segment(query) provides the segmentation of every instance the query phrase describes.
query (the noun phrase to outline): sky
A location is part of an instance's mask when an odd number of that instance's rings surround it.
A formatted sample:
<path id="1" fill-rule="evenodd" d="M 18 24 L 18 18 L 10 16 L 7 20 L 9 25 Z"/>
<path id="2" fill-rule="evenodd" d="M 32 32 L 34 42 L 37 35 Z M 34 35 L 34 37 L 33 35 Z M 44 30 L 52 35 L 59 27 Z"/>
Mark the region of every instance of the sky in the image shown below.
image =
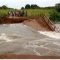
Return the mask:
<path id="1" fill-rule="evenodd" d="M 21 7 L 25 7 L 26 4 L 31 4 L 29 5 L 33 4 L 36 4 L 41 7 L 42 7 L 55 6 L 56 3 L 60 3 L 60 0 L 0 0 L 0 6 L 5 5 L 8 7 L 12 8 L 21 9 Z"/>

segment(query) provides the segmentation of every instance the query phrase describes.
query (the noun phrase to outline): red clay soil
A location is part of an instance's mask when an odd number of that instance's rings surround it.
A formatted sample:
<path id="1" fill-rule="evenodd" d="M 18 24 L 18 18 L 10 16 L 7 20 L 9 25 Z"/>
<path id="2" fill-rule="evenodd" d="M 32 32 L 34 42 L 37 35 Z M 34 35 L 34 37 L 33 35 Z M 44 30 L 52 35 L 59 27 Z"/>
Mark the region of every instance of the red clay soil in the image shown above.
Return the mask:
<path id="1" fill-rule="evenodd" d="M 24 17 L 14 17 L 16 18 L 12 17 L 10 18 L 6 18 L 2 21 L 5 23 L 19 23 L 23 22 L 24 24 L 33 28 L 38 31 L 52 31 L 50 27 L 48 25 L 44 20 L 42 17 L 41 17 L 37 19 L 32 19 Z"/>
<path id="2" fill-rule="evenodd" d="M 24 24 L 33 28 L 38 31 L 53 31 L 51 29 L 45 21 L 41 18 L 37 19 L 34 19 L 26 20 L 25 19 Z"/>
<path id="3" fill-rule="evenodd" d="M 16 18 L 12 17 L 10 18 L 4 18 L 3 23 L 6 23 L 4 24 L 9 23 L 19 23 L 24 22 L 22 21 L 29 19 L 25 17 L 14 17 Z"/>
<path id="4" fill-rule="evenodd" d="M 60 59 L 60 56 L 42 56 L 30 55 L 21 55 L 9 54 L 5 55 L 7 54 L 3 55 L 0 55 L 0 59 Z"/>

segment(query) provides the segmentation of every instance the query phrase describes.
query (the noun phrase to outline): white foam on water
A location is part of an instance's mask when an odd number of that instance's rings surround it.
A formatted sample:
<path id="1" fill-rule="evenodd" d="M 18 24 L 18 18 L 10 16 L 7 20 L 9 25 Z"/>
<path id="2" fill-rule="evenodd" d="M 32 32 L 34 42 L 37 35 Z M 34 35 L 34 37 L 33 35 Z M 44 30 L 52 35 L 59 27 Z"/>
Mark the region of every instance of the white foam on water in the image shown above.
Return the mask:
<path id="1" fill-rule="evenodd" d="M 24 54 L 31 55 L 29 54 L 43 56 L 47 56 L 47 55 L 51 56 L 52 55 L 48 55 L 53 52 L 55 54 L 53 55 L 60 56 L 60 33 L 49 31 L 36 31 L 30 27 L 26 26 L 22 24 L 12 24 L 8 25 L 7 24 L 0 26 L 0 54 Z M 37 38 L 38 37 L 40 38 Z"/>
<path id="2" fill-rule="evenodd" d="M 5 25 L 4 23 L 3 25 Z"/>
<path id="3" fill-rule="evenodd" d="M 48 47 L 45 47 L 45 45 L 49 45 L 50 43 L 53 44 L 57 45 L 56 41 L 54 41 L 55 43 L 51 43 L 52 41 L 49 41 L 49 38 L 45 38 L 43 39 L 43 38 L 42 39 L 35 39 L 34 37 L 33 38 L 29 37 L 29 38 L 25 38 L 17 35 L 14 35 L 12 34 L 12 35 L 6 35 L 6 34 L 4 34 L 4 33 L 0 34 L 0 41 L 1 39 L 6 41 L 6 43 L 0 45 L 0 47 L 1 49 L 0 49 L 0 54 L 6 54 L 6 53 L 9 54 L 9 53 L 12 53 L 12 54 L 19 54 L 19 52 L 23 51 L 21 54 L 24 52 L 24 54 L 33 54 L 34 55 L 44 56 L 44 54 L 48 54 L 50 50 L 52 52 L 52 51 L 59 51 L 60 50 L 55 48 L 54 49 L 50 49 L 53 48 L 52 46 L 51 48 Z M 44 50 L 47 50 L 47 52 L 46 53 L 43 51 L 42 50 L 44 49 Z M 41 51 L 42 51 L 42 54 L 41 54 L 41 52 L 39 51 L 39 49 L 42 49 Z M 27 52 L 27 51 L 30 51 L 30 53 Z M 31 53 L 31 51 L 34 53 Z M 48 39 L 48 40 L 47 40 Z M 53 40 L 53 39 L 52 39 Z M 25 52 L 24 51 L 25 51 Z M 43 54 L 43 55 L 42 55 Z"/>
<path id="4" fill-rule="evenodd" d="M 60 39 L 60 33 L 49 31 L 38 31 L 39 33 L 47 36 L 52 38 L 59 39 Z"/>
<path id="5" fill-rule="evenodd" d="M 10 42 L 11 40 L 7 37 L 5 33 L 1 33 L 3 34 L 0 34 L 0 40 L 6 40 L 6 42 Z"/>

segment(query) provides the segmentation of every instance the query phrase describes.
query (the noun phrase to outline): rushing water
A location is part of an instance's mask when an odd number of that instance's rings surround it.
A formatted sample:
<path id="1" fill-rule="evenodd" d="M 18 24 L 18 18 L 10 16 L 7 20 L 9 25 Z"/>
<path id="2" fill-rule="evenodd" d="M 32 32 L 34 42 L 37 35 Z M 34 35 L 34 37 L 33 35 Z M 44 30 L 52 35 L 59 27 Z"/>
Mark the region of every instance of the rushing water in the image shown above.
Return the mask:
<path id="1" fill-rule="evenodd" d="M 0 25 L 0 55 L 3 54 L 15 54 L 19 55 L 23 54 L 28 55 L 32 55 L 47 56 L 60 56 L 60 33 L 49 31 L 37 31 L 25 25 L 24 26 L 21 22 L 21 24 L 6 24 Z M 60 26 L 59 28 L 60 24 L 56 24 L 57 28 L 60 29 Z"/>

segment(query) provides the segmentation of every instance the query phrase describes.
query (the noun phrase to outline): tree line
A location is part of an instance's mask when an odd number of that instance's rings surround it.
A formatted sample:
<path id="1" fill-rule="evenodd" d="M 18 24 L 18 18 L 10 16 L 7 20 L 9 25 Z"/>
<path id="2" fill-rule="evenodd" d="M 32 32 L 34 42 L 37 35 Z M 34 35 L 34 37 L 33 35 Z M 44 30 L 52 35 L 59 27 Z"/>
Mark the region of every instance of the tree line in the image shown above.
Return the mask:
<path id="1" fill-rule="evenodd" d="M 32 5 L 26 4 L 25 7 L 21 7 L 21 9 L 55 9 L 57 6 L 60 7 L 60 3 L 56 3 L 58 4 L 55 4 L 55 6 L 45 7 L 41 7 L 35 4 L 30 4 Z"/>
<path id="2" fill-rule="evenodd" d="M 55 9 L 56 7 L 60 7 L 60 3 L 56 3 L 58 4 L 55 4 L 55 6 L 45 7 L 41 7 L 35 4 L 31 4 L 30 6 L 30 4 L 26 4 L 25 7 L 21 7 L 21 9 Z M 5 5 L 4 5 L 0 7 L 0 9 L 15 9 L 13 8 L 9 8 Z"/>
<path id="3" fill-rule="evenodd" d="M 13 8 L 9 8 L 5 5 L 1 6 L 0 5 L 0 9 L 15 9 Z"/>

